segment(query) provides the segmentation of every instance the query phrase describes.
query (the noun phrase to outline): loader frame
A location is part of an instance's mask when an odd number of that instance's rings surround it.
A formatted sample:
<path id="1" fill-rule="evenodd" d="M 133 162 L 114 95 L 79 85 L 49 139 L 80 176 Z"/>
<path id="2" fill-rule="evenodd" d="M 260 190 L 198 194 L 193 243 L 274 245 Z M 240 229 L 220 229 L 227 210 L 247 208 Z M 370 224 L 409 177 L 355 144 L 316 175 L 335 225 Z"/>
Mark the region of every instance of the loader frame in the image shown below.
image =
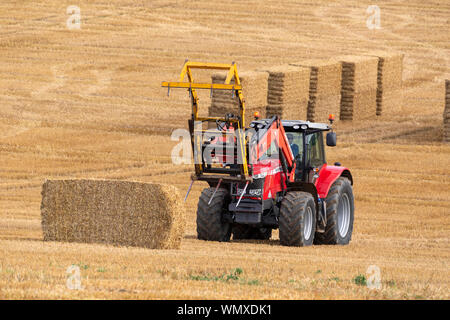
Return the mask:
<path id="1" fill-rule="evenodd" d="M 242 91 L 242 88 L 237 69 L 236 63 L 227 64 L 217 63 L 207 63 L 193 62 L 186 60 L 181 72 L 178 82 L 162 82 L 162 87 L 167 87 L 169 96 L 171 88 L 183 88 L 188 89 L 191 102 L 192 114 L 191 119 L 188 121 L 194 160 L 195 175 L 192 175 L 192 180 L 200 180 L 205 181 L 212 185 L 220 184 L 222 181 L 227 182 L 249 181 L 253 180 L 248 171 L 247 146 L 247 142 L 245 136 L 245 102 Z M 204 162 L 201 141 L 197 141 L 200 134 L 202 136 L 209 131 L 202 128 L 202 123 L 206 122 L 217 123 L 217 121 L 233 124 L 237 130 L 235 130 L 237 141 L 237 153 L 240 157 L 241 163 L 237 164 L 237 168 L 213 168 Z M 199 117 L 199 99 L 196 89 L 211 90 L 211 97 L 214 90 L 229 90 L 233 97 L 237 97 L 239 109 L 238 117 Z M 198 83 L 194 81 L 193 73 L 193 69 L 214 70 L 228 70 L 224 83 Z M 187 75 L 188 82 L 183 81 Z M 234 80 L 233 84 L 230 83 Z"/>

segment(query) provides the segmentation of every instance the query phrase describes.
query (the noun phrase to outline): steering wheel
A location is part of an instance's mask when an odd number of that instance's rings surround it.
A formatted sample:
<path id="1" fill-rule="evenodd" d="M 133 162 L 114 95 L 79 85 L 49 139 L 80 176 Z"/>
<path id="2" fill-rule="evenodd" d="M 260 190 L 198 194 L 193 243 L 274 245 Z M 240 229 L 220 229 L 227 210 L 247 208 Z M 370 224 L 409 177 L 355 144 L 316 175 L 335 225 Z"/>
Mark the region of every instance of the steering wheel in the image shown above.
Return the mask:
<path id="1" fill-rule="evenodd" d="M 218 129 L 220 131 L 224 131 L 225 128 L 227 124 L 227 122 L 219 120 L 218 118 L 216 121 L 217 130 Z"/>

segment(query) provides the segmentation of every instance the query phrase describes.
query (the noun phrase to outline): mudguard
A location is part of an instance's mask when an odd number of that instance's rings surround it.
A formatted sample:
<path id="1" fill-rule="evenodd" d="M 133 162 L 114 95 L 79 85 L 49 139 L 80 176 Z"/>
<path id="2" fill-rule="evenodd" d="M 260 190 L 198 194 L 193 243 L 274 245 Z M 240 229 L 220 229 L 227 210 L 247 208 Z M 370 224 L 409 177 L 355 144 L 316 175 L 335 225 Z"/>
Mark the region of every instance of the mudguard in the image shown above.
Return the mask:
<path id="1" fill-rule="evenodd" d="M 316 180 L 315 185 L 318 192 L 320 198 L 325 198 L 328 194 L 329 190 L 334 182 L 341 176 L 347 177 L 350 181 L 353 186 L 353 179 L 351 174 L 348 168 L 339 166 L 332 166 L 324 164 L 321 169 L 319 173 L 319 178 Z"/>

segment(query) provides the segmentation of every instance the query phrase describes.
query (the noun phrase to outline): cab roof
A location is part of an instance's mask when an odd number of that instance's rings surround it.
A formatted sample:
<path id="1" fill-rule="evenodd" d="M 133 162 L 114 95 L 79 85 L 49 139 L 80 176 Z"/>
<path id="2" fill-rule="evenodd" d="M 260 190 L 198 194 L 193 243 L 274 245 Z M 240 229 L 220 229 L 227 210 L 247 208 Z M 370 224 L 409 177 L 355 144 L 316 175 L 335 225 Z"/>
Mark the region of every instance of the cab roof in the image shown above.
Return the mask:
<path id="1" fill-rule="evenodd" d="M 286 131 L 293 131 L 302 130 L 301 127 L 303 125 L 307 125 L 307 129 L 314 130 L 319 130 L 326 131 L 331 130 L 330 126 L 324 123 L 318 123 L 300 120 L 281 120 L 281 122 Z M 260 120 L 255 120 L 251 123 L 250 127 L 254 127 L 260 124 L 264 125 L 268 124 L 271 120 L 272 119 L 258 119 Z"/>

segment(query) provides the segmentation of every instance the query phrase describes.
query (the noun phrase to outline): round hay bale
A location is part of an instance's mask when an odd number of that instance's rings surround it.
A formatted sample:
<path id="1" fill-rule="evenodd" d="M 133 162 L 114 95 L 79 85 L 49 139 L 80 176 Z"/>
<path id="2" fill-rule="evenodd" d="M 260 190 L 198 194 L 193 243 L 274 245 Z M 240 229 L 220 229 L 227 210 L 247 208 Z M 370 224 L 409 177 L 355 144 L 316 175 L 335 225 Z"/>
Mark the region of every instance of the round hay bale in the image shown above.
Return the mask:
<path id="1" fill-rule="evenodd" d="M 112 180 L 45 180 L 42 189 L 41 216 L 42 220 L 42 228 L 45 241 L 57 241 L 91 243 L 103 243 L 124 246 L 135 246 L 156 249 L 174 249 L 179 248 L 185 227 L 184 207 L 182 199 L 178 191 L 175 187 L 168 185 Z"/>

